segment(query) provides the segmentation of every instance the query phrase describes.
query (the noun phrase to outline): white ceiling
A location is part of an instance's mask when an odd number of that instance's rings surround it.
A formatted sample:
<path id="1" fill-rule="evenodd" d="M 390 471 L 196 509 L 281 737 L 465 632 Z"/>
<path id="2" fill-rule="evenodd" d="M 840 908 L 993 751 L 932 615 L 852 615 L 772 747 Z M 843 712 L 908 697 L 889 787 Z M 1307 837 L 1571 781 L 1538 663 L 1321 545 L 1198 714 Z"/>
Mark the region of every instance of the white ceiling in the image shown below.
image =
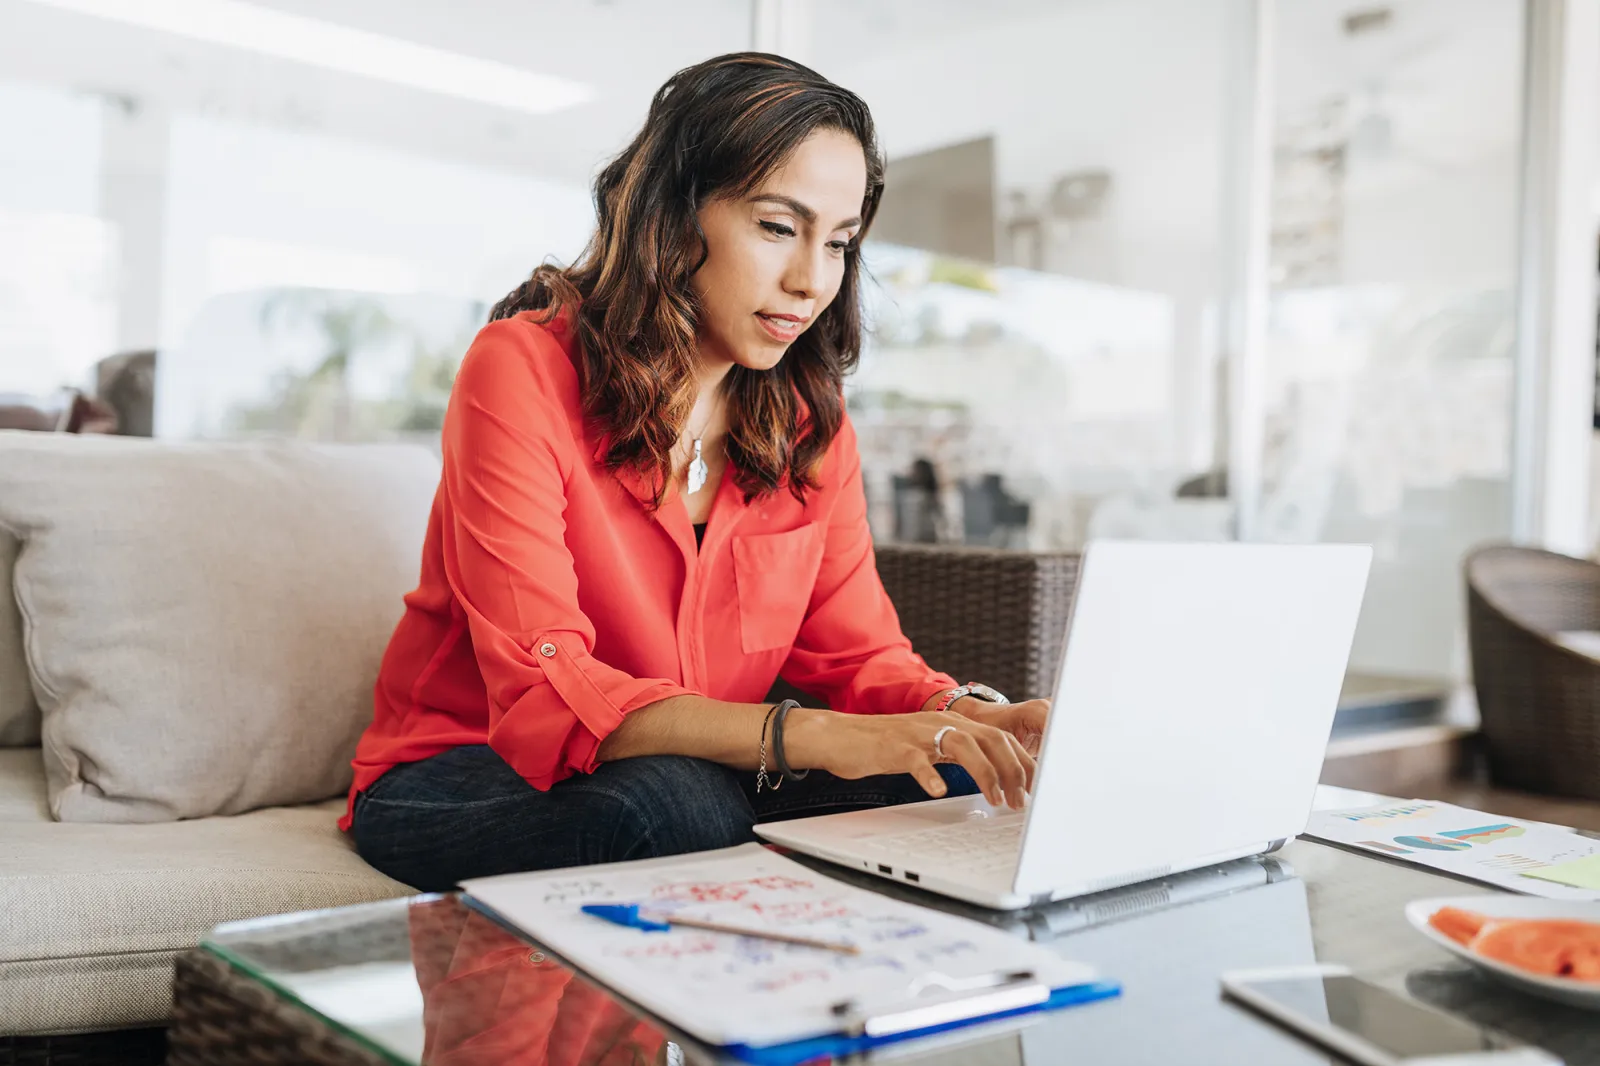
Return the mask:
<path id="1" fill-rule="evenodd" d="M 351 137 L 434 156 L 527 171 L 562 180 L 587 181 L 596 163 L 622 146 L 641 122 L 651 95 L 672 72 L 709 56 L 751 47 L 751 0 L 281 0 L 251 0 L 264 6 L 572 79 L 595 87 L 593 102 L 554 115 L 534 117 L 182 39 L 20 0 L 0 0 L 0 80 L 24 81 L 119 97 L 190 113 Z M 841 71 L 879 55 L 962 33 L 962 29 L 1061 10 L 1061 0 L 991 0 L 979 6 L 964 0 L 816 0 L 808 23 L 816 27 L 805 59 L 826 73 Z"/>
<path id="2" fill-rule="evenodd" d="M 751 39 L 750 0 L 254 0 L 271 7 L 585 82 L 597 91 L 594 101 L 559 113 L 537 117 L 199 43 L 18 0 L 0 0 L 0 78 L 111 95 L 176 111 L 350 137 L 426 155 L 582 182 L 637 129 L 651 94 L 671 72 L 713 54 L 747 48 Z M 1504 93 L 1504 77 L 1472 77 L 1473 69 L 1496 67 L 1518 51 L 1494 30 L 1503 20 L 1491 16 L 1517 7 L 1506 0 L 1394 0 L 1390 27 L 1354 38 L 1343 33 L 1342 14 L 1371 4 L 1347 0 L 1297 0 L 1279 6 L 1281 107 L 1289 110 L 1330 93 L 1359 89 L 1394 117 L 1403 143 L 1432 158 L 1446 151 L 1470 156 L 1486 149 L 1481 138 L 1515 126 L 1500 119 L 1517 102 Z M 1111 11 L 1117 0 L 813 0 L 808 61 L 849 85 L 852 73 L 874 69 L 889 53 L 907 54 L 981 30 L 990 41 L 1009 24 L 1025 35 L 1030 25 L 1056 25 L 1064 7 Z M 985 91 L 983 67 L 1004 62 L 1004 55 L 984 55 L 950 75 L 972 79 L 972 92 Z M 1161 136 L 1159 113 L 1132 136 Z M 1458 97 L 1463 84 L 1483 97 L 1465 109 Z M 1095 108 L 1093 100 L 1076 99 L 1069 106 Z M 1462 29 L 1480 24 L 1490 31 L 1475 34 Z"/>
<path id="3" fill-rule="evenodd" d="M 671 5 L 635 0 L 468 0 L 402 3 L 373 0 L 268 0 L 266 5 L 588 83 L 597 91 L 592 103 L 538 117 L 174 37 L 170 35 L 52 9 L 24 0 L 0 0 L 0 78 L 113 96 L 190 113 L 355 138 L 433 156 L 586 182 L 595 162 L 620 147 L 641 121 L 651 94 L 671 72 L 713 54 L 749 46 L 749 9 L 745 0 L 675 0 Z"/>

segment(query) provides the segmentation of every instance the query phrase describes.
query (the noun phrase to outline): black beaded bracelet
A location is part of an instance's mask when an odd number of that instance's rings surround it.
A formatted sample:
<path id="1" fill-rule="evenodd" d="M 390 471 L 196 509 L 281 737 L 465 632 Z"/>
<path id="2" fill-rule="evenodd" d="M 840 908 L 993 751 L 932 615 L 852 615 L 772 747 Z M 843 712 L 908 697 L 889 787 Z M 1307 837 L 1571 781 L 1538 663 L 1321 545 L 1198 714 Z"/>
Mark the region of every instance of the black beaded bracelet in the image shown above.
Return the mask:
<path id="1" fill-rule="evenodd" d="M 774 762 L 782 779 L 802 780 L 809 774 L 810 769 L 795 771 L 789 765 L 786 758 L 783 741 L 783 732 L 786 717 L 790 710 L 800 707 L 798 701 L 786 699 L 775 708 L 772 731 Z"/>

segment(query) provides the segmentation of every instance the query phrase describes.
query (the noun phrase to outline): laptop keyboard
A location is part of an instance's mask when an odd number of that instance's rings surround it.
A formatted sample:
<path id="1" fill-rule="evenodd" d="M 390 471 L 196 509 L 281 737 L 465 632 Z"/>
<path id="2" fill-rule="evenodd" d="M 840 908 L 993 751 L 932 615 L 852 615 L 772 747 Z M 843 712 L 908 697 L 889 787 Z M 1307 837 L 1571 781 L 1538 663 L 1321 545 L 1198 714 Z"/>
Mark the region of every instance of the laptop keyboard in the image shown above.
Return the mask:
<path id="1" fill-rule="evenodd" d="M 864 842 L 875 857 L 902 867 L 921 868 L 942 865 L 973 871 L 984 871 L 1011 866 L 1017 859 L 1024 823 L 1020 819 L 998 822 L 988 821 L 943 825 L 904 833 L 875 836 Z"/>

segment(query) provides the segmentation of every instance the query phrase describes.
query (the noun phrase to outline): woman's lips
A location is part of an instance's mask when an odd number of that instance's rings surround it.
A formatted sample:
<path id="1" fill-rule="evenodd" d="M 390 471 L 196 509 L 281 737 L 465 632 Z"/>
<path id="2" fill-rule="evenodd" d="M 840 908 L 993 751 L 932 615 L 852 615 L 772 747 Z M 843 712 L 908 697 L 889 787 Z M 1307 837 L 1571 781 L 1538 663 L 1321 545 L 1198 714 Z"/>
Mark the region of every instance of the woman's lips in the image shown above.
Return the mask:
<path id="1" fill-rule="evenodd" d="M 806 322 L 802 320 L 785 317 L 771 316 L 757 312 L 756 316 L 764 329 L 771 337 L 780 342 L 792 342 L 804 329 Z"/>

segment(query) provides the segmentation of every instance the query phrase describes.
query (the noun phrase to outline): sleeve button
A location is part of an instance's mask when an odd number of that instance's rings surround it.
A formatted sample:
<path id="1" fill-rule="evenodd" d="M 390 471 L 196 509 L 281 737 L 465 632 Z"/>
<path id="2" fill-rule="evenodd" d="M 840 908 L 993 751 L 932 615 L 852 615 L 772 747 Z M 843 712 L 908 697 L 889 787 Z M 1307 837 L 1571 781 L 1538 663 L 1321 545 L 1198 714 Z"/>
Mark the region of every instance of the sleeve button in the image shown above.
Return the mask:
<path id="1" fill-rule="evenodd" d="M 549 642 L 545 642 L 539 648 L 539 654 L 546 658 L 550 658 L 555 656 L 557 649 L 553 643 Z"/>

